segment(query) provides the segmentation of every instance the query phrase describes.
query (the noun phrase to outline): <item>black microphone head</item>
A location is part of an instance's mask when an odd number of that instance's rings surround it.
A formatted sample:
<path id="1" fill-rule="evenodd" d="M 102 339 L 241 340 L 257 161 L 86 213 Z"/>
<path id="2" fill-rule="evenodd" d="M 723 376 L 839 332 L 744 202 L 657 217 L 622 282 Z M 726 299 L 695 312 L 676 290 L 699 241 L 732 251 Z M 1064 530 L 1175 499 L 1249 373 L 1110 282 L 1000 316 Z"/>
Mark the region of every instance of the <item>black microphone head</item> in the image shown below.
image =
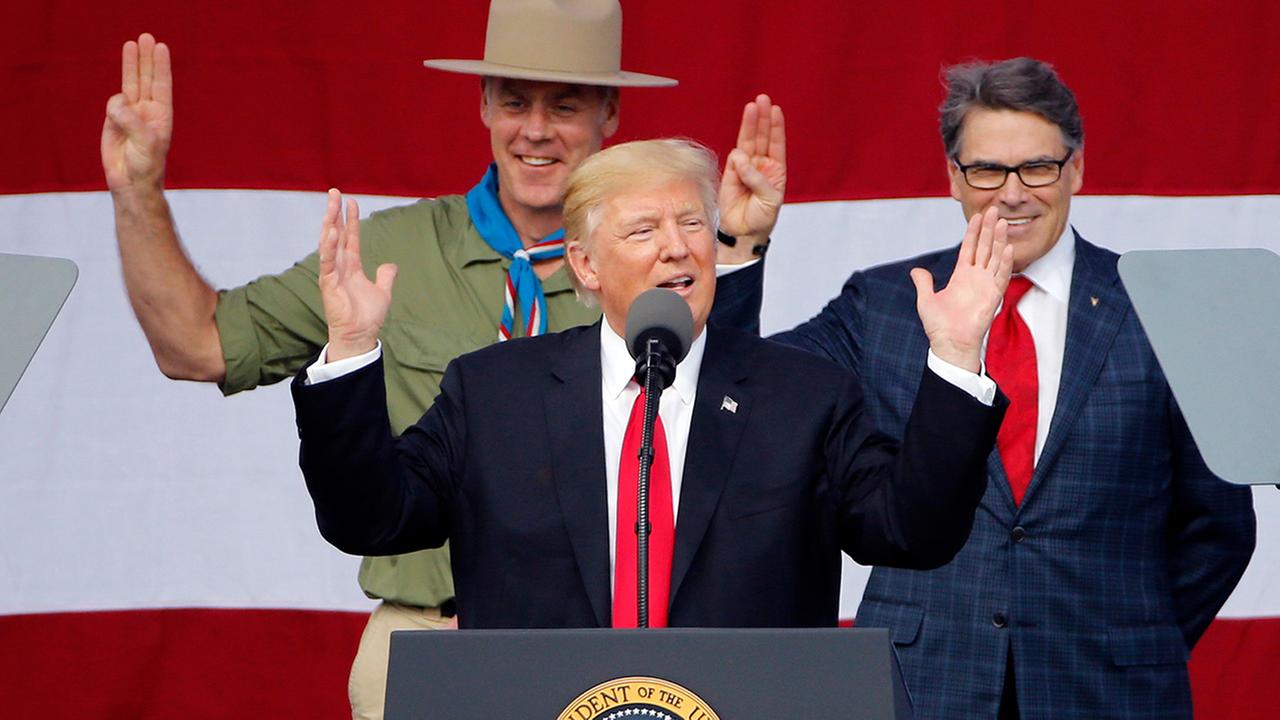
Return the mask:
<path id="1" fill-rule="evenodd" d="M 686 356 L 693 340 L 693 324 L 692 313 L 687 303 L 675 292 L 661 288 L 654 288 L 641 293 L 633 302 L 628 313 L 625 330 L 625 338 L 628 349 L 633 358 L 643 351 L 650 338 L 657 338 L 672 356 L 676 364 Z"/>

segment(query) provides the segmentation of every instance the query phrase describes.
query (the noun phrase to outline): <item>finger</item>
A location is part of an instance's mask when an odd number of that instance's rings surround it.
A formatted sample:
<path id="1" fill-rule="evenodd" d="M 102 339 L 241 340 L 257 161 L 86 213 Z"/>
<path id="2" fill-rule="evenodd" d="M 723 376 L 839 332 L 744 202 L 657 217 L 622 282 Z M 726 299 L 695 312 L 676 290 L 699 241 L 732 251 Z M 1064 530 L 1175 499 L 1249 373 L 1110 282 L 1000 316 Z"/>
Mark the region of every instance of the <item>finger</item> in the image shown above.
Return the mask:
<path id="1" fill-rule="evenodd" d="M 163 43 L 158 43 L 155 47 L 154 55 L 152 85 L 152 98 L 170 108 L 173 102 L 172 93 L 172 81 L 171 60 L 169 48 Z"/>
<path id="2" fill-rule="evenodd" d="M 983 214 L 982 221 L 974 256 L 974 264 L 979 268 L 985 269 L 989 263 L 994 236 L 995 226 L 998 221 L 998 210 L 992 205 Z"/>
<path id="3" fill-rule="evenodd" d="M 738 163 L 734 161 L 736 157 L 743 154 L 742 150 L 734 148 L 726 158 L 724 170 L 721 179 L 719 198 L 722 212 L 727 208 L 732 198 L 737 195 L 742 183 L 737 170 Z"/>
<path id="4" fill-rule="evenodd" d="M 777 105 L 772 105 L 772 111 L 771 132 L 769 146 L 769 156 L 785 167 L 786 155 L 785 123 L 782 108 Z"/>
<path id="5" fill-rule="evenodd" d="M 124 43 L 122 50 L 122 80 L 121 91 L 127 101 L 131 103 L 138 101 L 138 43 L 131 40 Z"/>
<path id="6" fill-rule="evenodd" d="M 930 272 L 922 268 L 913 268 L 910 272 L 910 276 L 916 289 L 917 297 L 917 305 L 932 298 L 934 294 L 933 278 Z"/>
<path id="7" fill-rule="evenodd" d="M 975 254 L 975 250 L 983 216 L 979 213 L 972 216 L 969 221 L 965 234 L 960 245 L 959 254 L 957 260 L 957 268 L 966 265 L 972 265 Z"/>
<path id="8" fill-rule="evenodd" d="M 350 198 L 346 200 L 345 237 L 345 248 L 359 268 L 360 261 L 360 236 L 358 204 L 355 199 Z"/>
<path id="9" fill-rule="evenodd" d="M 319 271 L 321 276 L 331 273 L 335 270 L 336 253 L 339 239 L 338 228 L 338 218 L 341 206 L 341 194 L 337 189 L 331 188 L 328 192 L 326 210 L 322 222 L 319 250 Z"/>
<path id="10" fill-rule="evenodd" d="M 394 282 L 398 274 L 398 266 L 394 264 L 388 263 L 379 266 L 376 271 L 375 284 L 378 288 L 389 294 L 391 293 Z"/>
<path id="11" fill-rule="evenodd" d="M 140 100 L 147 101 L 152 99 L 153 58 L 155 46 L 154 37 L 148 33 L 143 33 L 139 38 L 138 44 L 139 60 L 139 87 L 138 96 Z"/>
<path id="12" fill-rule="evenodd" d="M 1001 253 L 999 265 L 995 276 L 1001 295 L 1003 295 L 1008 286 L 1012 274 L 1013 260 L 1013 249 L 1012 245 L 1006 245 Z"/>
<path id="13" fill-rule="evenodd" d="M 771 136 L 770 128 L 772 119 L 772 104 L 768 95 L 760 93 L 755 100 L 756 112 L 757 117 L 755 131 L 755 151 L 750 155 L 768 155 Z"/>
<path id="14" fill-rule="evenodd" d="M 754 102 L 748 102 L 744 108 L 736 147 L 751 156 L 756 155 L 755 138 L 755 127 L 757 120 L 757 109 Z"/>
<path id="15" fill-rule="evenodd" d="M 1002 218 L 996 221 L 994 229 L 990 260 L 987 265 L 988 269 L 994 274 L 998 272 L 999 268 L 1005 249 L 1009 247 L 1007 239 L 1008 227 L 1008 221 Z"/>

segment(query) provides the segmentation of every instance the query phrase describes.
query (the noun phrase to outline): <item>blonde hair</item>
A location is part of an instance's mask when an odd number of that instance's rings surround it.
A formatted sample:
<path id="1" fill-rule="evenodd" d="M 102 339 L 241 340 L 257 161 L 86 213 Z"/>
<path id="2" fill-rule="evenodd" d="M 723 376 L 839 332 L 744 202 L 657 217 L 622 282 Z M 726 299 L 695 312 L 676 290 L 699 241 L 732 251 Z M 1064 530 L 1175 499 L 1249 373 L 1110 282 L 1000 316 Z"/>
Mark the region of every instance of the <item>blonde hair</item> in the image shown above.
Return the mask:
<path id="1" fill-rule="evenodd" d="M 618 193 L 641 188 L 650 188 L 675 182 L 689 181 L 695 183 L 712 227 L 717 226 L 718 216 L 717 198 L 720 179 L 717 158 L 712 151 L 695 141 L 684 139 L 658 139 L 623 143 L 603 150 L 587 158 L 569 177 L 563 205 L 563 220 L 567 248 L 589 248 L 590 237 L 599 226 L 607 200 Z M 588 305 L 594 305 L 594 294 L 583 286 L 580 279 L 570 266 L 570 279 L 580 299 Z"/>

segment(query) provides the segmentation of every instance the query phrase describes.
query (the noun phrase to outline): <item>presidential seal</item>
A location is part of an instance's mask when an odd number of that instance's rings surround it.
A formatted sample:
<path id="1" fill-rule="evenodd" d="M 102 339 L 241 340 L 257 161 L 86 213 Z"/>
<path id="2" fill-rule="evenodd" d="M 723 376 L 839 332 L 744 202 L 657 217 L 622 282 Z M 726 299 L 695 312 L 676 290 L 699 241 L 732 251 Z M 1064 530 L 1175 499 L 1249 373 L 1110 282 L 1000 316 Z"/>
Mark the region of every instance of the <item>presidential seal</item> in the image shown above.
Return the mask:
<path id="1" fill-rule="evenodd" d="M 559 715 L 558 720 L 720 720 L 715 712 L 700 698 L 687 689 L 671 682 L 653 677 L 625 677 L 604 682 L 583 693 Z"/>

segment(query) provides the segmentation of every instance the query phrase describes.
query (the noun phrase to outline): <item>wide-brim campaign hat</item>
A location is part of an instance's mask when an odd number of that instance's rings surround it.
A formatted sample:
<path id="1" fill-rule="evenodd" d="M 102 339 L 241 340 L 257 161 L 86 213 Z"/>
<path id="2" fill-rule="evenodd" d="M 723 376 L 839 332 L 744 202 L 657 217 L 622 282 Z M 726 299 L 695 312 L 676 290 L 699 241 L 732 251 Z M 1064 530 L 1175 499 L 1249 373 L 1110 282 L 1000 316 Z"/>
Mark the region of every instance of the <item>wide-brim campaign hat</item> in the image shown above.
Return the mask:
<path id="1" fill-rule="evenodd" d="M 622 11 L 618 0 L 492 0 L 489 11 L 483 60 L 449 59 L 431 59 L 423 62 L 428 67 L 451 72 L 517 79 L 617 87 L 664 87 L 677 85 L 678 81 L 672 78 L 621 70 Z"/>

